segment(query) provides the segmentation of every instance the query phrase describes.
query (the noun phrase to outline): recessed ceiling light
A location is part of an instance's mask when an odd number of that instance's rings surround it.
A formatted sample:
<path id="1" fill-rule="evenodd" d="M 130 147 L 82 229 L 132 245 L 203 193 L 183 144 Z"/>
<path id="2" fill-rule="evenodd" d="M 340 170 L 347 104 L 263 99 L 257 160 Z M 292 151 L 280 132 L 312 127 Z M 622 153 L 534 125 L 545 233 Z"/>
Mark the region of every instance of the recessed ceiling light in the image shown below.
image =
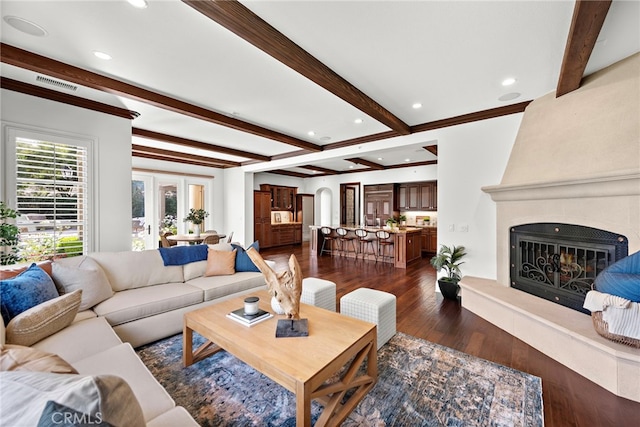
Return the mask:
<path id="1" fill-rule="evenodd" d="M 112 58 L 109 54 L 99 51 L 93 51 L 94 56 L 95 56 L 100 59 L 107 60 L 113 59 Z"/>
<path id="2" fill-rule="evenodd" d="M 32 22 L 22 18 L 15 16 L 4 16 L 4 21 L 14 28 L 24 33 L 35 36 L 41 37 L 47 35 L 47 31 L 40 26 Z"/>
<path id="3" fill-rule="evenodd" d="M 422 104 L 420 103 L 414 103 L 412 106 L 413 109 L 420 109 L 422 106 Z"/>
<path id="4" fill-rule="evenodd" d="M 327 141 L 331 140 L 331 137 L 327 136 L 320 137 L 320 140 L 323 141 Z"/>
<path id="5" fill-rule="evenodd" d="M 407 158 L 403 160 L 406 162 L 410 162 L 410 158 Z"/>
<path id="6" fill-rule="evenodd" d="M 512 92 L 514 93 L 508 93 L 499 97 L 498 100 L 503 101 L 509 101 L 517 98 L 521 96 L 521 94 L 516 92 Z"/>
<path id="7" fill-rule="evenodd" d="M 508 86 L 513 85 L 516 81 L 516 79 L 511 77 L 509 78 L 507 78 L 502 81 L 502 86 Z"/>
<path id="8" fill-rule="evenodd" d="M 383 157 L 378 157 L 377 160 L 381 161 L 382 159 L 383 161 Z"/>
<path id="9" fill-rule="evenodd" d="M 363 123 L 363 119 L 360 118 L 356 118 L 354 121 L 355 124 L 359 124 Z"/>
<path id="10" fill-rule="evenodd" d="M 351 165 L 350 164 L 349 169 L 353 169 L 354 167 L 355 166 Z"/>
<path id="11" fill-rule="evenodd" d="M 313 131 L 309 131 L 307 134 L 310 136 L 315 136 L 315 132 Z"/>
<path id="12" fill-rule="evenodd" d="M 142 9 L 147 8 L 148 4 L 146 0 L 127 0 L 132 6 Z"/>

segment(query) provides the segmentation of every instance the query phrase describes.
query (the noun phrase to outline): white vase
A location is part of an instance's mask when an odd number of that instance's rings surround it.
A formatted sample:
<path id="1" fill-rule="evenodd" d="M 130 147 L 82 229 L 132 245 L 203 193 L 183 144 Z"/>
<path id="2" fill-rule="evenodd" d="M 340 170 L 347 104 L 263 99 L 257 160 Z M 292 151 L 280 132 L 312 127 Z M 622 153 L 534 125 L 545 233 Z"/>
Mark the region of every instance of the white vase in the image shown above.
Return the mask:
<path id="1" fill-rule="evenodd" d="M 193 224 L 193 235 L 196 237 L 200 237 L 201 229 L 201 225 L 199 224 Z"/>
<path id="2" fill-rule="evenodd" d="M 271 306 L 274 312 L 277 314 L 281 315 L 285 313 L 283 309 L 280 305 L 276 297 L 274 295 L 271 300 Z"/>

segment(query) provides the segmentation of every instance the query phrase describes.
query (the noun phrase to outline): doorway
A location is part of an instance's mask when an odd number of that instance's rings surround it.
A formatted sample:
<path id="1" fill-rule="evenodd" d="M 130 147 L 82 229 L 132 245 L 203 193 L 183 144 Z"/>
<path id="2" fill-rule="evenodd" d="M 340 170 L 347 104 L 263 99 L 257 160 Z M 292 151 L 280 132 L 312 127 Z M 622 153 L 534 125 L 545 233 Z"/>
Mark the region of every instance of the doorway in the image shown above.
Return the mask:
<path id="1" fill-rule="evenodd" d="M 340 223 L 349 226 L 354 226 L 359 224 L 360 212 L 360 182 L 356 183 L 345 183 L 340 185 Z"/>
<path id="2" fill-rule="evenodd" d="M 296 198 L 297 214 L 297 221 L 302 223 L 302 242 L 310 241 L 311 231 L 309 227 L 314 224 L 314 194 L 297 194 Z"/>

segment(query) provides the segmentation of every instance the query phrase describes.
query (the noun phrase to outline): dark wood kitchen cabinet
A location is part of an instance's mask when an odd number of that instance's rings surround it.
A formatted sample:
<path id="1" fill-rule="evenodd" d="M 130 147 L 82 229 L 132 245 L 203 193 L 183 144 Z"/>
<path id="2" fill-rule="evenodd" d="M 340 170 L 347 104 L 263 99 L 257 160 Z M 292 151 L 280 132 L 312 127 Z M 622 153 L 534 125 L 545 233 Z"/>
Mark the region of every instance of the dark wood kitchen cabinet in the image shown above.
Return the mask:
<path id="1" fill-rule="evenodd" d="M 254 191 L 254 240 L 258 241 L 261 248 L 271 247 L 272 243 L 271 236 L 272 236 L 271 227 L 271 193 L 264 191 Z"/>
<path id="2" fill-rule="evenodd" d="M 408 183 L 406 184 L 401 184 L 398 186 L 397 199 L 398 203 L 397 204 L 396 210 L 419 210 L 421 205 L 420 198 L 420 183 Z"/>
<path id="3" fill-rule="evenodd" d="M 420 196 L 419 201 L 419 210 L 430 211 L 437 211 L 437 183 L 438 182 L 434 181 L 429 182 L 421 183 L 419 187 Z"/>
<path id="4" fill-rule="evenodd" d="M 271 196 L 271 210 L 285 210 L 294 211 L 295 208 L 297 189 L 296 187 L 280 186 L 265 184 L 260 184 L 260 191 L 270 192 Z"/>
<path id="5" fill-rule="evenodd" d="M 421 251 L 429 253 L 437 253 L 437 227 L 426 227 L 422 229 L 421 240 Z"/>

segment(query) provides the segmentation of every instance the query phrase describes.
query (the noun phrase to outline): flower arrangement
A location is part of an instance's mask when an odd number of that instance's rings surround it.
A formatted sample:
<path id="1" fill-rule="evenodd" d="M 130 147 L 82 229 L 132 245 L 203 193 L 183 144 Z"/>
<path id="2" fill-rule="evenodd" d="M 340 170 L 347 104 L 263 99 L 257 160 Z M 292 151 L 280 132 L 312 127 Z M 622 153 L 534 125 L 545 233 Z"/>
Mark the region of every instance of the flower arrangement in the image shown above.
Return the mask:
<path id="1" fill-rule="evenodd" d="M 198 225 L 202 224 L 205 218 L 209 216 L 209 213 L 207 212 L 203 209 L 195 209 L 191 208 L 190 211 L 184 219 L 184 222 L 190 222 L 194 224 L 194 225 Z"/>

